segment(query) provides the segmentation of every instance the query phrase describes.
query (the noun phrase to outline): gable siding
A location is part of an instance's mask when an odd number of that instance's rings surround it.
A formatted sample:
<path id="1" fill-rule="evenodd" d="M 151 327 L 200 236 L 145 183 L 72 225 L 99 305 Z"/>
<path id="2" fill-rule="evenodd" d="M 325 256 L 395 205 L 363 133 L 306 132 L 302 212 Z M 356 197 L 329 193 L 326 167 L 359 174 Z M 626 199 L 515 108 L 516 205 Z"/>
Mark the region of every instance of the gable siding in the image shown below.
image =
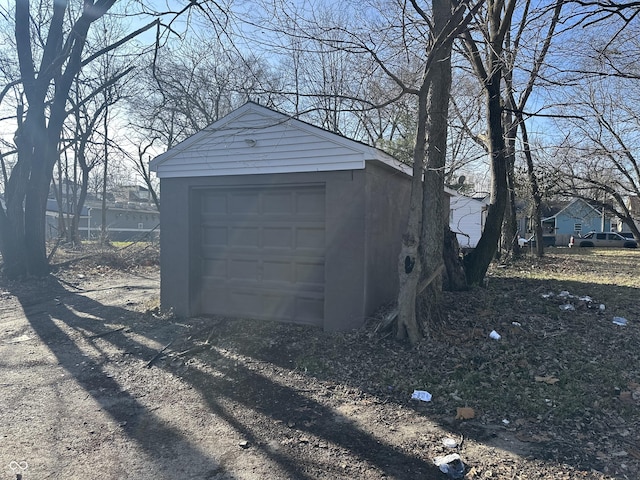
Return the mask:
<path id="1" fill-rule="evenodd" d="M 579 232 L 575 232 L 575 224 L 579 222 L 582 226 L 581 233 L 585 234 L 590 231 L 602 231 L 602 224 L 601 213 L 596 210 L 585 202 L 581 200 L 576 200 L 570 204 L 564 209 L 556 215 L 555 232 L 549 233 L 562 234 L 566 234 L 573 235 Z M 611 227 L 608 219 L 605 223 L 605 231 Z"/>
<path id="2" fill-rule="evenodd" d="M 158 158 L 157 173 L 160 178 L 233 175 L 264 173 L 304 172 L 364 169 L 366 147 L 336 136 L 328 142 L 324 132 L 315 133 L 314 128 L 284 117 L 271 118 L 263 114 L 251 110 L 235 120 L 231 126 L 209 127 Z M 351 146 L 350 142 L 359 147 Z"/>

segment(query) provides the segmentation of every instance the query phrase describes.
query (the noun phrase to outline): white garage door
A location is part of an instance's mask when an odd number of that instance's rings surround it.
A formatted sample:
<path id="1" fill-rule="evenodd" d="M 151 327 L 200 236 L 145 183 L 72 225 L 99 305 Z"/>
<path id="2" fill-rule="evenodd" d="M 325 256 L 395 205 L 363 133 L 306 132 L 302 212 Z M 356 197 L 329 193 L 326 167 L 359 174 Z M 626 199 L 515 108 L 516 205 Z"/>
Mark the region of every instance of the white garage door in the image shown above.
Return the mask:
<path id="1" fill-rule="evenodd" d="M 321 325 L 324 317 L 325 249 L 325 186 L 311 186 L 214 188 L 199 191 L 200 231 L 199 256 L 201 264 L 194 266 L 198 272 L 199 301 L 201 313 L 283 320 L 299 323 Z"/>

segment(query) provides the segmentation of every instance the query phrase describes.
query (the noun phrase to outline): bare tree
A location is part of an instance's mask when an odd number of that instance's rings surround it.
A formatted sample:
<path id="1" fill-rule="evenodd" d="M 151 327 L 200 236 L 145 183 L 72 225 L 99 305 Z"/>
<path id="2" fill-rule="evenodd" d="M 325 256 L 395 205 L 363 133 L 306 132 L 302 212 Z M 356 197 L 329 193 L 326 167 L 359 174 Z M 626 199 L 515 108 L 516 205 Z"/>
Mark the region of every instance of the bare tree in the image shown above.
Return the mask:
<path id="1" fill-rule="evenodd" d="M 527 177 L 532 198 L 531 216 L 534 220 L 535 235 L 538 240 L 535 245 L 538 256 L 543 256 L 544 249 L 541 216 L 542 195 L 535 172 L 533 156 L 524 114 L 527 104 L 536 85 L 540 80 L 539 76 L 545 65 L 546 57 L 556 33 L 556 29 L 564 3 L 563 1 L 556 1 L 552 10 L 547 6 L 541 11 L 533 11 L 530 2 L 526 3 L 519 20 L 519 24 L 514 37 L 508 36 L 508 51 L 505 57 L 505 84 L 506 88 L 505 101 L 505 134 L 507 141 L 508 154 L 507 181 L 509 192 L 509 200 L 502 243 L 508 251 L 518 252 L 519 246 L 517 241 L 515 168 L 516 152 L 516 140 L 519 129 L 521 133 L 523 151 L 527 167 Z M 527 55 L 532 58 L 530 67 L 526 68 L 524 60 L 518 60 L 524 56 L 522 51 L 526 44 L 540 45 Z M 547 19 L 545 13 L 551 11 L 551 17 L 545 30 L 539 22 Z M 516 77 L 525 77 L 520 92 L 516 92 L 517 84 Z M 523 75 L 517 75 L 517 69 L 527 72 Z"/>
<path id="2" fill-rule="evenodd" d="M 504 68 L 502 55 L 505 37 L 511 26 L 512 15 L 516 4 L 515 0 L 488 0 L 485 21 L 479 24 L 480 39 L 475 39 L 470 30 L 465 33 L 465 42 L 468 56 L 478 77 L 484 86 L 486 97 L 488 140 L 492 174 L 491 195 L 483 233 L 475 249 L 465 257 L 465 271 L 468 283 L 472 285 L 479 285 L 483 280 L 489 265 L 497 250 L 504 213 L 507 203 L 507 153 L 503 127 L 502 108 L 502 80 Z M 484 60 L 479 47 L 480 43 L 486 46 Z"/>
<path id="3" fill-rule="evenodd" d="M 170 44 L 165 47 L 153 58 L 148 59 L 150 67 L 138 77 L 138 92 L 129 101 L 129 109 L 132 127 L 141 143 L 146 143 L 145 139 L 156 138 L 156 149 L 168 149 L 222 117 L 249 100 L 259 101 L 267 106 L 277 89 L 277 82 L 265 62 L 252 55 L 243 56 L 230 46 L 224 44 L 218 39 L 201 39 L 197 41 L 185 41 L 176 49 Z"/>
<path id="4" fill-rule="evenodd" d="M 54 167 L 58 157 L 58 148 L 67 112 L 68 95 L 74 79 L 83 66 L 156 24 L 155 22 L 90 55 L 85 56 L 85 48 L 92 23 L 104 16 L 114 6 L 115 0 L 85 1 L 80 11 L 76 12 L 71 4 L 64 1 L 54 2 L 52 10 L 42 9 L 37 11 L 43 18 L 32 18 L 30 1 L 18 0 L 15 4 L 15 44 L 21 79 L 21 83 L 26 101 L 26 111 L 18 116 L 15 138 L 18 159 L 6 183 L 6 209 L 0 209 L 0 234 L 3 240 L 0 244 L 5 262 L 5 272 L 14 278 L 25 274 L 40 275 L 48 274 L 48 261 L 45 249 L 45 214 L 48 193 Z"/>
<path id="5" fill-rule="evenodd" d="M 585 93 L 583 102 L 574 104 L 577 111 L 581 113 L 580 118 L 567 119 L 561 124 L 565 128 L 571 128 L 556 157 L 562 161 L 556 163 L 557 192 L 582 198 L 618 217 L 630 228 L 636 238 L 640 238 L 638 219 L 630 208 L 629 197 L 640 197 L 640 160 L 635 153 L 640 145 L 638 134 L 640 122 L 636 104 L 623 102 L 616 92 L 610 90 L 610 86 L 604 82 L 600 86 L 592 84 Z"/>

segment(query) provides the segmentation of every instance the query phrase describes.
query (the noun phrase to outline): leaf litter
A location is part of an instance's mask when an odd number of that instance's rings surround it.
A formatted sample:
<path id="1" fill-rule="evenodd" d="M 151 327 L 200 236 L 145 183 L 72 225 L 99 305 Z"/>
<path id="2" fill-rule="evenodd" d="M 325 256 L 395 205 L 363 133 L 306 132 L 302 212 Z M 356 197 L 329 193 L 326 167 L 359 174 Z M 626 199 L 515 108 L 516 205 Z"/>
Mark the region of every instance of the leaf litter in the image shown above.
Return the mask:
<path id="1" fill-rule="evenodd" d="M 278 404 L 278 419 L 262 427 L 277 436 L 265 443 L 281 453 L 301 454 L 309 466 L 329 454 L 338 458 L 335 446 L 313 435 L 313 429 L 330 419 L 336 426 L 358 421 L 367 430 L 376 431 L 398 450 L 429 462 L 454 450 L 468 467 L 465 478 L 640 479 L 640 442 L 634 432 L 640 431 L 640 332 L 633 322 L 621 329 L 603 316 L 601 304 L 615 314 L 632 320 L 640 315 L 637 300 L 640 258 L 615 262 L 588 252 L 588 256 L 549 254 L 541 260 L 529 258 L 490 271 L 488 286 L 461 293 L 444 292 L 447 327 L 429 331 L 429 337 L 414 348 L 376 332 L 378 318 L 373 318 L 365 328 L 348 333 L 327 333 L 306 326 L 221 318 L 215 319 L 215 336 L 211 332 L 211 319 L 169 319 L 149 315 L 145 321 L 189 322 L 189 336 L 178 336 L 149 372 L 169 368 L 177 358 L 183 366 L 179 374 L 186 380 L 193 370 L 212 372 L 229 382 L 218 384 L 218 388 L 245 385 L 241 372 L 284 383 L 316 404 L 341 413 L 332 420 L 308 407 L 287 408 L 286 399 L 269 399 L 266 392 L 253 391 L 260 401 L 245 422 L 256 421 L 255 411 L 267 412 L 265 402 Z M 341 450 L 336 465 L 348 478 L 375 478 L 381 471 L 373 472 L 355 446 L 351 453 Z M 108 275 L 115 262 L 106 266 L 82 264 L 82 271 L 89 279 Z M 85 281 L 68 266 L 58 274 L 80 288 Z M 429 403 L 410 401 L 411 392 L 428 389 L 433 398 Z M 242 452 L 251 452 L 261 441 L 236 440 Z M 576 311 L 558 311 L 558 305 L 570 302 Z M 460 439 L 454 447 L 442 443 L 443 437 Z M 318 471 L 309 470 L 308 478 L 328 478 Z M 489 332 L 500 331 L 501 342 L 491 341 Z M 626 275 L 622 284 L 616 280 L 622 269 Z M 604 276 L 601 272 L 616 267 L 615 272 Z"/>

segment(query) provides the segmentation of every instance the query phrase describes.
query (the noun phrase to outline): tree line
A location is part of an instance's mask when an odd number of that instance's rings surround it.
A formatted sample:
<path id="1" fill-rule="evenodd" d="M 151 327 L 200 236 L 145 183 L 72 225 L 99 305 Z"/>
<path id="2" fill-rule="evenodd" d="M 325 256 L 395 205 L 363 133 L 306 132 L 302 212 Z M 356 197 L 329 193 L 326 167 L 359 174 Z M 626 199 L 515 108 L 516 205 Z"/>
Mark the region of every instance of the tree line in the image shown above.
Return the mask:
<path id="1" fill-rule="evenodd" d="M 442 288 L 461 289 L 481 284 L 495 255 L 518 255 L 518 213 L 526 204 L 537 238 L 542 238 L 541 207 L 545 199 L 561 196 L 582 197 L 623 220 L 638 239 L 640 234 L 629 198 L 640 195 L 640 166 L 637 162 L 638 122 L 638 7 L 632 3 L 549 0 L 387 0 L 368 2 L 285 1 L 221 3 L 207 1 L 173 2 L 174 9 L 159 10 L 152 4 L 125 0 L 45 1 L 18 0 L 0 8 L 3 40 L 0 55 L 0 155 L 1 167 L 0 250 L 5 274 L 15 278 L 49 273 L 44 215 L 51 192 L 61 201 L 71 202 L 74 214 L 62 228 L 67 240 L 79 242 L 79 215 L 90 191 L 105 202 L 109 188 L 133 172 L 144 181 L 160 209 L 156 180 L 149 174 L 148 161 L 251 99 L 326 129 L 382 149 L 411 166 L 413 173 L 407 231 L 400 240 L 397 333 L 414 343 L 446 318 L 440 308 Z M 454 236 L 445 221 L 444 186 L 488 195 L 488 209 L 482 236 L 474 250 L 458 263 Z M 543 255 L 543 242 L 538 241 L 536 254 Z"/>

